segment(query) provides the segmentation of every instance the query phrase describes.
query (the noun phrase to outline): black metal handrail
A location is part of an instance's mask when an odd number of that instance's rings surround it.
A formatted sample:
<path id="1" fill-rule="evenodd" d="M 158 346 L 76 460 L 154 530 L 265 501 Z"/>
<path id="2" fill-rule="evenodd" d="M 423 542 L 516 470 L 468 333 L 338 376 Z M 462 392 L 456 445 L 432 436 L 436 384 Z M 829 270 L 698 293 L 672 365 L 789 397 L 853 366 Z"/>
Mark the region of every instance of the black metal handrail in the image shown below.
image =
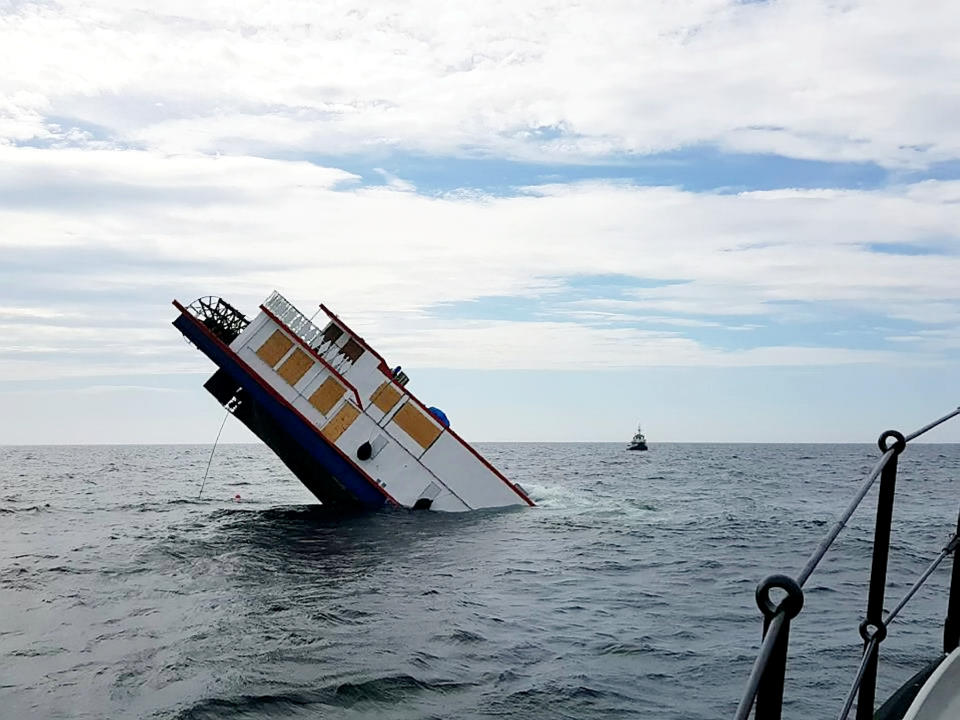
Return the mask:
<path id="1" fill-rule="evenodd" d="M 887 615 L 876 632 L 870 634 L 865 638 L 867 645 L 853 683 L 839 715 L 837 720 L 845 720 L 848 716 L 861 685 L 868 666 L 874 660 L 874 656 L 878 650 L 880 642 L 885 638 L 888 627 L 907 603 L 915 594 L 947 556 L 954 552 L 960 539 L 955 533 L 938 555 L 928 566 L 895 607 Z"/>
<path id="2" fill-rule="evenodd" d="M 956 534 L 891 613 L 883 618 L 883 606 L 898 458 L 909 442 L 959 414 L 958 408 L 906 436 L 896 431 L 888 431 L 879 436 L 878 445 L 882 454 L 863 482 L 852 500 L 813 552 L 796 579 L 780 574 L 772 575 L 761 581 L 756 590 L 756 601 L 763 615 L 763 639 L 734 720 L 747 720 L 755 702 L 757 720 L 780 720 L 790 624 L 803 608 L 803 587 L 878 477 L 881 478 L 874 538 L 873 556 L 866 614 L 860 628 L 864 643 L 862 661 L 851 690 L 840 716 L 841 720 L 846 717 L 857 694 L 857 720 L 869 720 L 873 718 L 879 646 L 886 636 L 887 626 L 946 556 L 952 553 L 957 546 Z M 944 652 L 955 649 L 960 639 L 960 564 L 955 556 L 944 632 Z M 776 588 L 787 594 L 776 604 L 771 601 L 770 592 Z M 960 516 L 957 529 L 960 534 Z"/>

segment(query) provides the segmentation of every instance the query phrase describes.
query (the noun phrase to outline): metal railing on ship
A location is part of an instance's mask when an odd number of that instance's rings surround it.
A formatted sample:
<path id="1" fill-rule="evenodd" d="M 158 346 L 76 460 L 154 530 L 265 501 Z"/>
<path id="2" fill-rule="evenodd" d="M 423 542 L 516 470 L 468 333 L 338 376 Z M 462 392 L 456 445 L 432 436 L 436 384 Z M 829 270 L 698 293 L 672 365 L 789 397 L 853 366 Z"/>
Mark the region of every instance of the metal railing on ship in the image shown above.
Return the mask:
<path id="1" fill-rule="evenodd" d="M 864 642 L 861 663 L 837 720 L 846 720 L 856 699 L 856 720 L 873 720 L 880 644 L 885 639 L 889 625 L 943 560 L 957 548 L 960 531 L 960 516 L 958 516 L 957 531 L 894 608 L 884 616 L 883 609 L 898 458 L 909 442 L 959 414 L 959 408 L 906 436 L 890 429 L 878 439 L 881 456 L 845 510 L 820 542 L 797 577 L 775 574 L 761 581 L 756 590 L 756 600 L 763 616 L 763 640 L 734 720 L 747 720 L 755 703 L 757 720 L 777 720 L 781 717 L 790 623 L 801 612 L 804 597 L 802 588 L 877 479 L 880 477 L 871 571 L 866 612 L 859 631 Z M 960 641 L 960 563 L 954 557 L 943 638 L 943 653 L 947 654 L 957 648 Z M 769 598 L 772 590 L 782 591 L 786 595 L 776 604 Z"/>
<path id="2" fill-rule="evenodd" d="M 274 291 L 264 303 L 265 307 L 280 320 L 295 334 L 311 347 L 315 347 L 320 344 L 323 333 L 322 329 L 318 328 L 312 321 L 305 316 L 291 303 L 279 293 Z"/>

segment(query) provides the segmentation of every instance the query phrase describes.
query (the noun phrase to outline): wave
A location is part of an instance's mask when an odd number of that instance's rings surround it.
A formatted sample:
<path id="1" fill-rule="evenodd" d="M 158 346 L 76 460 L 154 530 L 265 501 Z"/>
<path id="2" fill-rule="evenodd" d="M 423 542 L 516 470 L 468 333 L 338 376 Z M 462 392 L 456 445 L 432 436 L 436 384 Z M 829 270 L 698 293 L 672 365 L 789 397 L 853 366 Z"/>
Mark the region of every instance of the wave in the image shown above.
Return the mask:
<path id="1" fill-rule="evenodd" d="M 421 694 L 446 694 L 472 684 L 447 681 L 424 681 L 407 674 L 395 674 L 354 682 L 345 682 L 312 691 L 279 694 L 245 695 L 223 698 L 210 698 L 199 701 L 175 716 L 180 720 L 209 720 L 213 718 L 259 716 L 271 716 L 281 711 L 288 714 L 318 717 L 324 707 L 349 708 L 360 705 L 383 705 L 386 712 L 397 704 Z"/>

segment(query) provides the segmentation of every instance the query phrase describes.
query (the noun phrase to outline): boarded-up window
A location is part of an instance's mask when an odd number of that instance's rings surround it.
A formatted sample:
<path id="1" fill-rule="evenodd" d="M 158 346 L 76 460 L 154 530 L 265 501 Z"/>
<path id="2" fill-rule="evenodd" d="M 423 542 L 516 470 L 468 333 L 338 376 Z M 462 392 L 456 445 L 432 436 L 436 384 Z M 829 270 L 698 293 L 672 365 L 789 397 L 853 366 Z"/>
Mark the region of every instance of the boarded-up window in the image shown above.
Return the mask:
<path id="1" fill-rule="evenodd" d="M 344 355 L 350 362 L 354 362 L 362 356 L 364 349 L 362 345 L 353 338 L 350 338 L 346 344 L 340 349 L 340 353 Z"/>
<path id="2" fill-rule="evenodd" d="M 309 403 L 321 413 L 325 415 L 332 409 L 344 394 L 345 390 L 344 386 L 332 377 L 327 377 L 317 390 L 309 397 Z"/>
<path id="3" fill-rule="evenodd" d="M 385 413 L 389 412 L 396 404 L 401 396 L 400 392 L 391 382 L 384 382 L 374 393 L 371 397 L 373 404 Z"/>
<path id="4" fill-rule="evenodd" d="M 256 354 L 266 363 L 271 367 L 275 367 L 280 360 L 292 347 L 293 343 L 280 329 L 274 331 L 270 338 L 258 349 Z"/>
<path id="5" fill-rule="evenodd" d="M 303 376 L 314 363 L 313 359 L 302 350 L 297 348 L 281 366 L 277 371 L 283 379 L 287 381 L 290 385 L 295 385 Z"/>
<path id="6" fill-rule="evenodd" d="M 356 420 L 359 415 L 359 410 L 347 401 L 340 409 L 334 417 L 321 431 L 324 436 L 331 442 L 335 442 L 352 423 Z"/>
<path id="7" fill-rule="evenodd" d="M 394 416 L 392 421 L 403 430 L 422 447 L 427 448 L 440 435 L 441 429 L 425 416 L 414 403 L 408 401 Z"/>

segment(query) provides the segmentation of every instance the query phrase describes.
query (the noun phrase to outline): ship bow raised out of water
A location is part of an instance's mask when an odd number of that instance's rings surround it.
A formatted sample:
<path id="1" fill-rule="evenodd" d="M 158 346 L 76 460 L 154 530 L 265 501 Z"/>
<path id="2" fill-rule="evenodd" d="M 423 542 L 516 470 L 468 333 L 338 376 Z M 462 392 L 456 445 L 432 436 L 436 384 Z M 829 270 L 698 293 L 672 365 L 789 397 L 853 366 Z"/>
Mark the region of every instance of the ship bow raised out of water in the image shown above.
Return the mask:
<path id="1" fill-rule="evenodd" d="M 514 505 L 534 505 L 523 489 L 510 481 L 453 430 L 443 412 L 425 406 L 406 388 L 407 376 L 398 368 L 393 371 L 381 356 L 325 306 L 319 306 L 327 321 L 322 328 L 314 324 L 276 291 L 260 307 L 260 313 L 250 321 L 226 301 L 215 297 L 203 298 L 186 307 L 173 301 L 180 314 L 172 324 L 219 367 L 203 387 L 276 453 L 283 462 L 325 506 L 374 509 L 384 505 L 455 512 Z"/>

